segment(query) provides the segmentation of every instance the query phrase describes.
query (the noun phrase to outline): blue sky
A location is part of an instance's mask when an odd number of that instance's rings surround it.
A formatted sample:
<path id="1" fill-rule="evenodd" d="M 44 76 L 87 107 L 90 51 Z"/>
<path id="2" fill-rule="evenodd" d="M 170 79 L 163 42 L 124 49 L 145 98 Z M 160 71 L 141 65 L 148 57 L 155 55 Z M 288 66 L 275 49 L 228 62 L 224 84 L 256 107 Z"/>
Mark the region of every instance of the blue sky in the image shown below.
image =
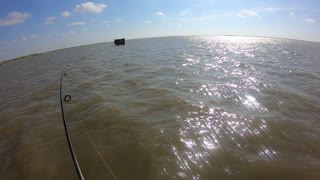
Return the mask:
<path id="1" fill-rule="evenodd" d="M 233 35 L 266 36 L 307 40 L 320 42 L 320 0 L 314 0 L 198 0 L 100 0 L 57 0 L 53 1 L 43 0 L 31 0 L 27 1 L 15 0 L 1 0 L 0 13 L 0 61 L 34 53 L 49 51 L 69 47 L 102 42 L 111 41 L 115 38 L 124 37 L 128 39 L 160 36 L 183 35 Z"/>

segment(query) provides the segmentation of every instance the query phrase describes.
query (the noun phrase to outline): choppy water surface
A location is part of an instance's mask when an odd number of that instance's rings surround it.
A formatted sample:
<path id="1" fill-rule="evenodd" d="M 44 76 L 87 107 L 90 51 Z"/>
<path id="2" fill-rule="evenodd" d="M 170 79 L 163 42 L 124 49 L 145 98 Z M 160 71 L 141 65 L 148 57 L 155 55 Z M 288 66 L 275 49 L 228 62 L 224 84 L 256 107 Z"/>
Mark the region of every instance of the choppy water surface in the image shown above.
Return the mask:
<path id="1" fill-rule="evenodd" d="M 0 66 L 1 93 L 0 108 L 0 161 L 2 165 L 0 176 L 5 179 L 67 179 L 76 178 L 64 135 L 59 106 L 59 80 L 61 72 L 68 63 L 71 67 L 66 70 L 68 74 L 63 81 L 63 93 L 73 96 L 71 102 L 64 103 L 69 129 L 77 156 L 85 177 L 89 179 L 114 179 L 112 175 L 93 147 L 78 119 L 82 121 L 98 150 L 117 179 L 320 179 L 320 58 L 320 43 L 266 38 L 237 37 L 189 36 L 129 40 L 125 46 L 115 46 L 111 43 L 106 43 L 79 47 L 52 52 L 18 61 L 8 63 Z"/>

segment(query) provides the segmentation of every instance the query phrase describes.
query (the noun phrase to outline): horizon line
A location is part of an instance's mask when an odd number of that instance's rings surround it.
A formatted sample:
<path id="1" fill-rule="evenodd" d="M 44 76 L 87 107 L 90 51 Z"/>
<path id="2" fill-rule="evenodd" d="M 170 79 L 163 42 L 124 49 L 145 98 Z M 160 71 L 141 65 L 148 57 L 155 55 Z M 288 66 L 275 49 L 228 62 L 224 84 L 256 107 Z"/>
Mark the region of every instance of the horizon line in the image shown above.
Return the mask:
<path id="1" fill-rule="evenodd" d="M 131 38 L 128 39 L 126 37 L 125 39 L 130 41 L 131 40 L 145 39 L 154 38 L 176 37 L 195 36 L 231 36 L 244 37 L 263 38 L 279 39 L 286 40 L 291 40 L 308 42 L 313 43 L 320 43 L 320 41 L 314 41 L 299 39 L 287 38 L 281 37 L 265 36 L 261 36 L 239 35 L 225 34 L 227 35 L 211 35 L 207 34 L 205 35 L 178 35 L 160 36 L 145 37 Z M 92 45 L 106 43 L 114 42 L 112 41 L 106 41 L 102 42 L 90 43 L 76 46 L 72 46 L 64 48 L 59 49 L 55 49 L 41 52 L 28 54 L 27 55 L 19 56 L 16 57 L 11 59 L 1 60 L 0 61 L 0 65 L 19 60 L 25 58 L 36 56 L 48 53 L 62 50 L 79 47 Z"/>

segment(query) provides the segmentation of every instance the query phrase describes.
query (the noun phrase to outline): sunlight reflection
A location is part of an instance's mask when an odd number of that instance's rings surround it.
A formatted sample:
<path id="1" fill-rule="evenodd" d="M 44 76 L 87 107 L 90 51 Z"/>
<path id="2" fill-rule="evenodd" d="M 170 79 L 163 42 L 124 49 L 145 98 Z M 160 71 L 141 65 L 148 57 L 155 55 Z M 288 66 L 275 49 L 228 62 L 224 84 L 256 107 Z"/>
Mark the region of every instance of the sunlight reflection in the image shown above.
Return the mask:
<path id="1" fill-rule="evenodd" d="M 252 96 L 251 95 L 247 95 L 246 95 L 244 100 L 243 98 L 243 105 L 249 109 L 251 109 L 261 111 L 267 111 L 267 109 L 259 104 L 257 100 Z"/>
<path id="2" fill-rule="evenodd" d="M 267 124 L 265 120 L 260 118 L 255 117 L 251 114 L 261 114 L 268 111 L 259 100 L 259 95 L 261 88 L 265 86 L 259 78 L 260 72 L 251 64 L 247 63 L 248 58 L 251 60 L 257 57 L 255 53 L 257 49 L 262 47 L 258 44 L 268 43 L 272 43 L 271 39 L 265 38 L 235 37 L 223 36 L 205 37 L 191 37 L 189 40 L 195 43 L 196 52 L 189 55 L 187 50 L 180 56 L 181 60 L 182 68 L 192 74 L 192 78 L 199 78 L 200 83 L 195 86 L 188 89 L 187 99 L 192 103 L 192 107 L 185 112 L 178 115 L 177 121 L 182 124 L 179 130 L 179 139 L 184 148 L 176 149 L 172 150 L 176 156 L 181 172 L 178 178 L 189 177 L 196 179 L 200 176 L 194 168 L 201 170 L 210 167 L 215 167 L 215 158 L 232 158 L 236 159 L 240 162 L 250 163 L 254 159 L 272 159 L 277 157 L 277 152 L 267 145 L 260 143 L 262 137 L 268 134 Z M 237 167 L 227 164 L 221 167 L 226 173 L 231 174 L 237 172 Z M 221 152 L 225 153 L 230 151 L 230 157 L 220 157 Z M 252 141 L 257 142 L 257 144 L 252 144 Z M 244 154 L 250 154 L 250 157 Z"/>

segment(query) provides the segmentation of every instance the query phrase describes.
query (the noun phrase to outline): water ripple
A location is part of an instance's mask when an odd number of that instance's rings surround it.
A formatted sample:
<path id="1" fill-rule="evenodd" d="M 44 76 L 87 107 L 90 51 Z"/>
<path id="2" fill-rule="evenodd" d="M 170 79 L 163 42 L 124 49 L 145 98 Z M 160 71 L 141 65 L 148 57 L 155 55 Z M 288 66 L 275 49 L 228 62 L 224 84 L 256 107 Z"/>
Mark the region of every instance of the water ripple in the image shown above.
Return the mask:
<path id="1" fill-rule="evenodd" d="M 0 173 L 0 177 L 18 179 L 33 179 L 40 177 L 47 179 L 72 179 L 73 171 L 67 150 L 63 140 L 63 131 L 60 119 L 58 97 L 58 79 L 65 64 L 71 64 L 67 77 L 63 81 L 63 93 L 71 95 L 74 106 L 101 154 L 119 179 L 319 179 L 320 147 L 318 140 L 320 136 L 319 111 L 320 83 L 319 60 L 319 43 L 267 38 L 220 36 L 188 36 L 129 40 L 126 46 L 116 47 L 111 42 L 74 48 L 52 52 L 18 61 L 8 63 L 0 66 L 1 95 L 0 112 L 0 132 L 4 135 L 0 140 L 0 163 L 4 166 Z M 77 117 L 70 103 L 65 103 L 65 110 L 71 135 L 80 164 L 87 179 L 98 179 L 102 177 L 109 177 L 78 122 Z M 52 165 L 47 169 L 49 161 Z"/>

